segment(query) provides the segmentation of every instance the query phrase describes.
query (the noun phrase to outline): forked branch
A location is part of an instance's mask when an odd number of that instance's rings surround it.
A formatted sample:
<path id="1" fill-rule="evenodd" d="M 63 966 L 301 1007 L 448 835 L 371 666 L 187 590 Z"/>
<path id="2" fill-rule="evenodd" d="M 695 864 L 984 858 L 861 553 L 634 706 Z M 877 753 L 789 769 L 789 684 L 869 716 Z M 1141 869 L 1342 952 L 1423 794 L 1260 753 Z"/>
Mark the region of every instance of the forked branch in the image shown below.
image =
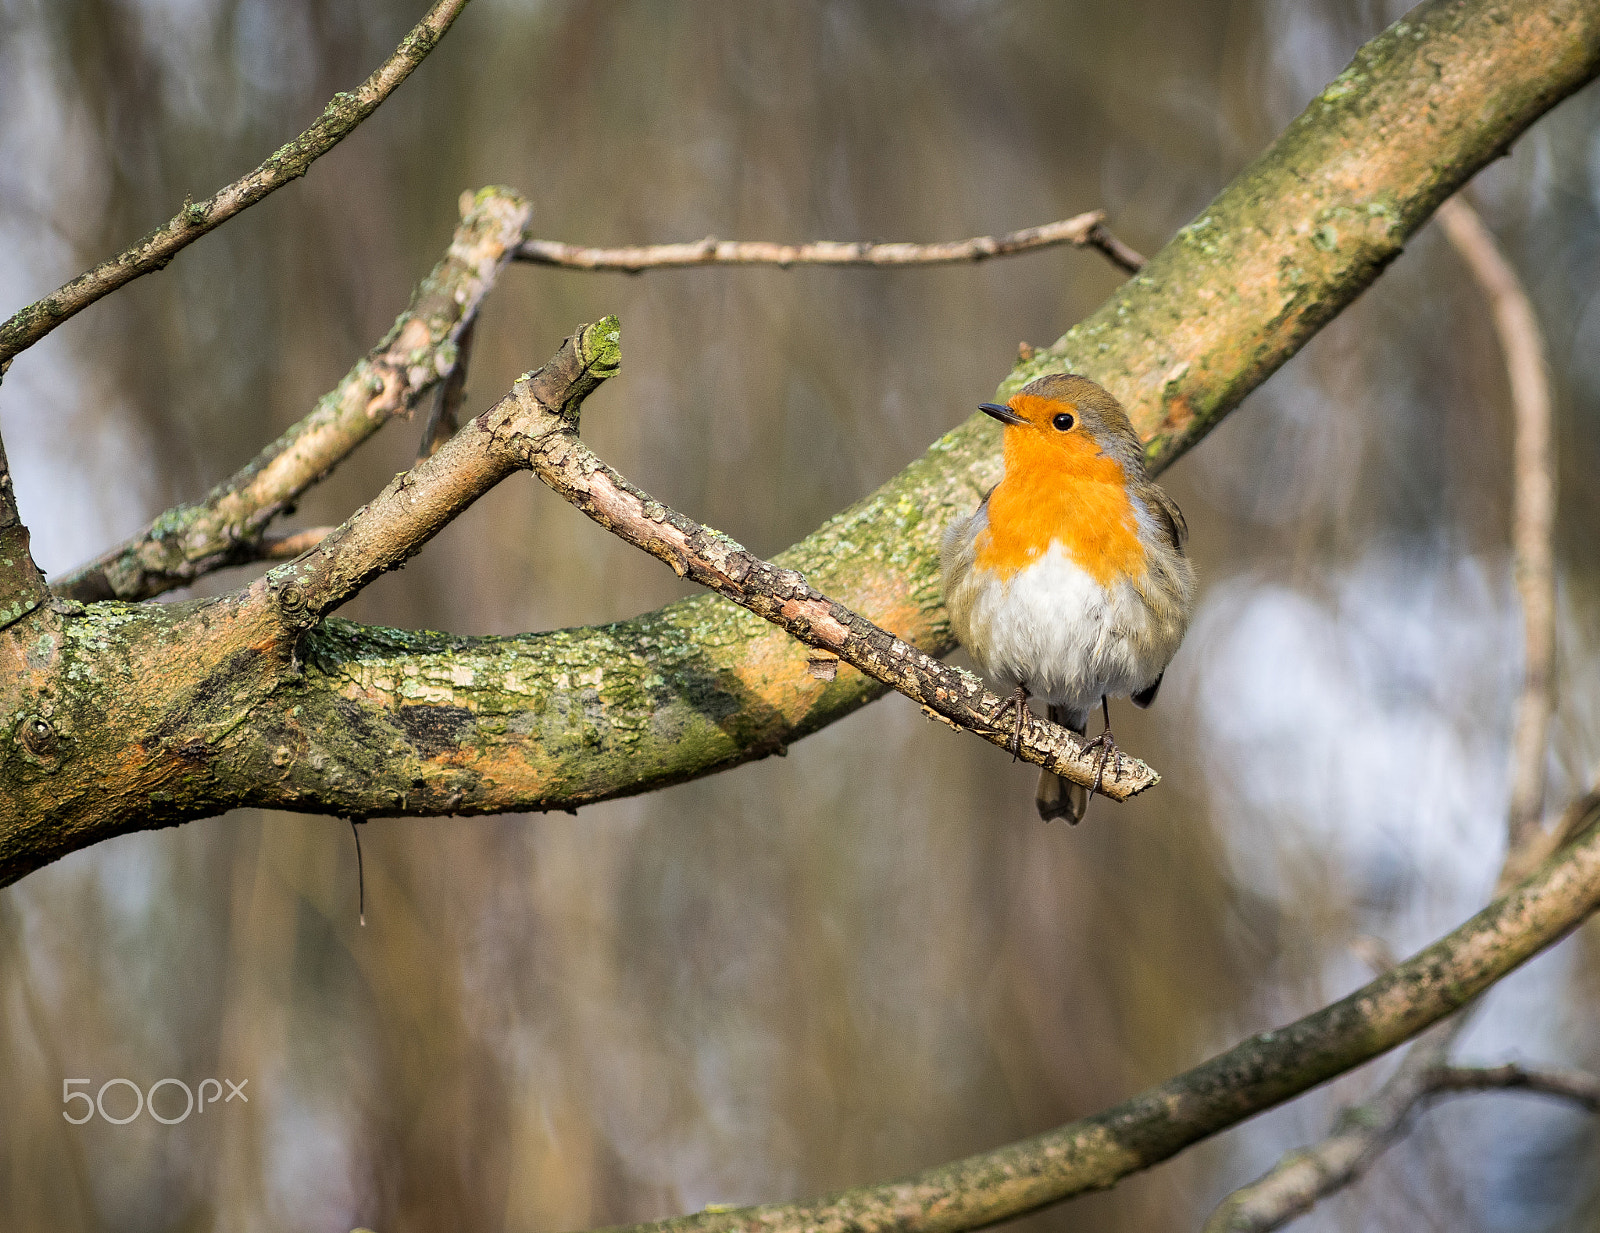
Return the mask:
<path id="1" fill-rule="evenodd" d="M 529 442 L 541 440 L 569 418 L 575 423 L 581 401 L 617 370 L 620 352 L 615 318 L 607 318 L 595 325 L 580 327 L 544 366 L 519 378 L 511 393 L 411 470 L 396 477 L 373 500 L 299 559 L 269 571 L 264 583 L 299 626 L 309 628 L 352 597 L 381 573 L 399 567 L 459 514 L 506 477 L 528 466 Z"/>
<path id="2" fill-rule="evenodd" d="M 442 260 L 416 289 L 411 303 L 384 338 L 308 414 L 248 464 L 200 500 L 166 511 L 136 536 L 68 574 L 52 587 L 57 595 L 87 602 L 102 599 L 143 600 L 192 582 L 220 568 L 264 558 L 262 541 L 267 525 L 394 416 L 409 415 L 429 394 L 459 371 L 463 339 L 527 223 L 531 210 L 526 200 L 508 189 L 488 188 L 463 199 L 463 217 Z"/>

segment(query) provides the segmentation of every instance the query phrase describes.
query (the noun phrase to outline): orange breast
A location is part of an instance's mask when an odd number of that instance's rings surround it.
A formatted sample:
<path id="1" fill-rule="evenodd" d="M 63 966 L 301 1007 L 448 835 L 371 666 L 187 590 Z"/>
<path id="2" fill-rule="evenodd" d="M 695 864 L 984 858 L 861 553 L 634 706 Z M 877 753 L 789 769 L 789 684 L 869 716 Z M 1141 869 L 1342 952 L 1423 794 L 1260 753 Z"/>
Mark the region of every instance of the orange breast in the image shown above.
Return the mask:
<path id="1" fill-rule="evenodd" d="M 1053 440 L 1029 427 L 1008 428 L 1005 435 L 1005 477 L 989 497 L 988 526 L 976 539 L 974 564 L 1005 579 L 1043 557 L 1057 541 L 1069 557 L 1103 586 L 1119 576 L 1144 574 L 1146 556 L 1137 534 L 1137 519 L 1119 465 L 1080 432 Z"/>

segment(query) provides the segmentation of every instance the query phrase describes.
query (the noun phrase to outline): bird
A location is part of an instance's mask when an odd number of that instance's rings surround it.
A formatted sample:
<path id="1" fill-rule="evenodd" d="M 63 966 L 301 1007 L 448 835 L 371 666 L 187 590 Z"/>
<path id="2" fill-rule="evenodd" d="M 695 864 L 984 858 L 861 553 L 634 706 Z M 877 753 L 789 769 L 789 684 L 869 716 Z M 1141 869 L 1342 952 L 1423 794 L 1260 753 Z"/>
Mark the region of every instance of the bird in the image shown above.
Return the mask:
<path id="1" fill-rule="evenodd" d="M 1120 758 L 1109 720 L 1109 696 L 1128 696 L 1140 708 L 1150 706 L 1187 629 L 1195 602 L 1195 572 L 1186 552 L 1188 527 L 1178 505 L 1147 475 L 1142 444 L 1121 404 L 1101 386 L 1079 374 L 1050 374 L 1032 381 L 1003 404 L 983 403 L 979 409 L 1002 423 L 1004 474 L 972 514 L 949 525 L 941 542 L 942 593 L 953 633 L 1004 700 L 988 718 L 995 727 L 1006 712 L 1015 712 L 1010 751 L 1018 753 L 1031 696 L 1045 701 L 1049 718 L 1083 737 L 1094 705 L 1101 707 L 1105 729 L 1085 746 L 1101 753 L 1093 790 L 1044 771 L 1035 800 L 1042 819 L 1082 820 L 1092 791 L 1100 788 L 1108 758 Z"/>

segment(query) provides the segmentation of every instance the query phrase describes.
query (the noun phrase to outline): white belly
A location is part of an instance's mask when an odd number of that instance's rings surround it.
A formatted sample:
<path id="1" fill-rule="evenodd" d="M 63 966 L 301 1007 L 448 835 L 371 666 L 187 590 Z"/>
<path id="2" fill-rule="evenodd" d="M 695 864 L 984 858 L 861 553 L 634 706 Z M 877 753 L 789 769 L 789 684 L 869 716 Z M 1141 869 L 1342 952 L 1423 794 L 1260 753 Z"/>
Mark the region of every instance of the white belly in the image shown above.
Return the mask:
<path id="1" fill-rule="evenodd" d="M 980 667 L 1000 689 L 1009 691 L 1021 683 L 1035 696 L 1080 714 L 1097 705 L 1102 695 L 1125 696 L 1152 684 L 1175 652 L 1183 630 L 1159 619 L 1132 585 L 1122 581 L 1105 588 L 1067 556 L 1058 542 L 1041 558 L 1003 583 L 973 567 L 961 581 L 971 605 L 961 604 L 964 628 L 955 631 Z"/>

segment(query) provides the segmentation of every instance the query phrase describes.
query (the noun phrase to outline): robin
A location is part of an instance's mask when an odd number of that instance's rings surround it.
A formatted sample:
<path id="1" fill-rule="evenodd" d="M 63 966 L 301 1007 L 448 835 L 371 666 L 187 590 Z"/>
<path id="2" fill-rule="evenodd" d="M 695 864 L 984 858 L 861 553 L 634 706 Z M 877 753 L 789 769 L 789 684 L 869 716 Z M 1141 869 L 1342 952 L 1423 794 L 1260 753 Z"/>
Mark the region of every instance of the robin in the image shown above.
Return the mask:
<path id="1" fill-rule="evenodd" d="M 1004 405 L 985 403 L 979 408 L 1003 424 L 1004 475 L 971 515 L 948 527 L 942 542 L 943 594 L 954 633 L 978 666 L 1008 698 L 989 720 L 1015 711 L 1012 753 L 1018 751 L 1030 696 L 1045 699 L 1050 719 L 1082 736 L 1095 703 L 1100 703 L 1106 727 L 1088 746 L 1101 749 L 1095 788 L 1100 787 L 1108 757 L 1120 757 L 1109 724 L 1108 696 L 1130 696 L 1138 707 L 1150 706 L 1189 623 L 1196 581 L 1185 551 L 1187 525 L 1177 505 L 1146 473 L 1141 442 L 1121 405 L 1104 389 L 1081 375 L 1048 375 L 1029 384 Z M 1082 819 L 1091 791 L 1044 771 L 1036 799 L 1041 818 Z"/>

